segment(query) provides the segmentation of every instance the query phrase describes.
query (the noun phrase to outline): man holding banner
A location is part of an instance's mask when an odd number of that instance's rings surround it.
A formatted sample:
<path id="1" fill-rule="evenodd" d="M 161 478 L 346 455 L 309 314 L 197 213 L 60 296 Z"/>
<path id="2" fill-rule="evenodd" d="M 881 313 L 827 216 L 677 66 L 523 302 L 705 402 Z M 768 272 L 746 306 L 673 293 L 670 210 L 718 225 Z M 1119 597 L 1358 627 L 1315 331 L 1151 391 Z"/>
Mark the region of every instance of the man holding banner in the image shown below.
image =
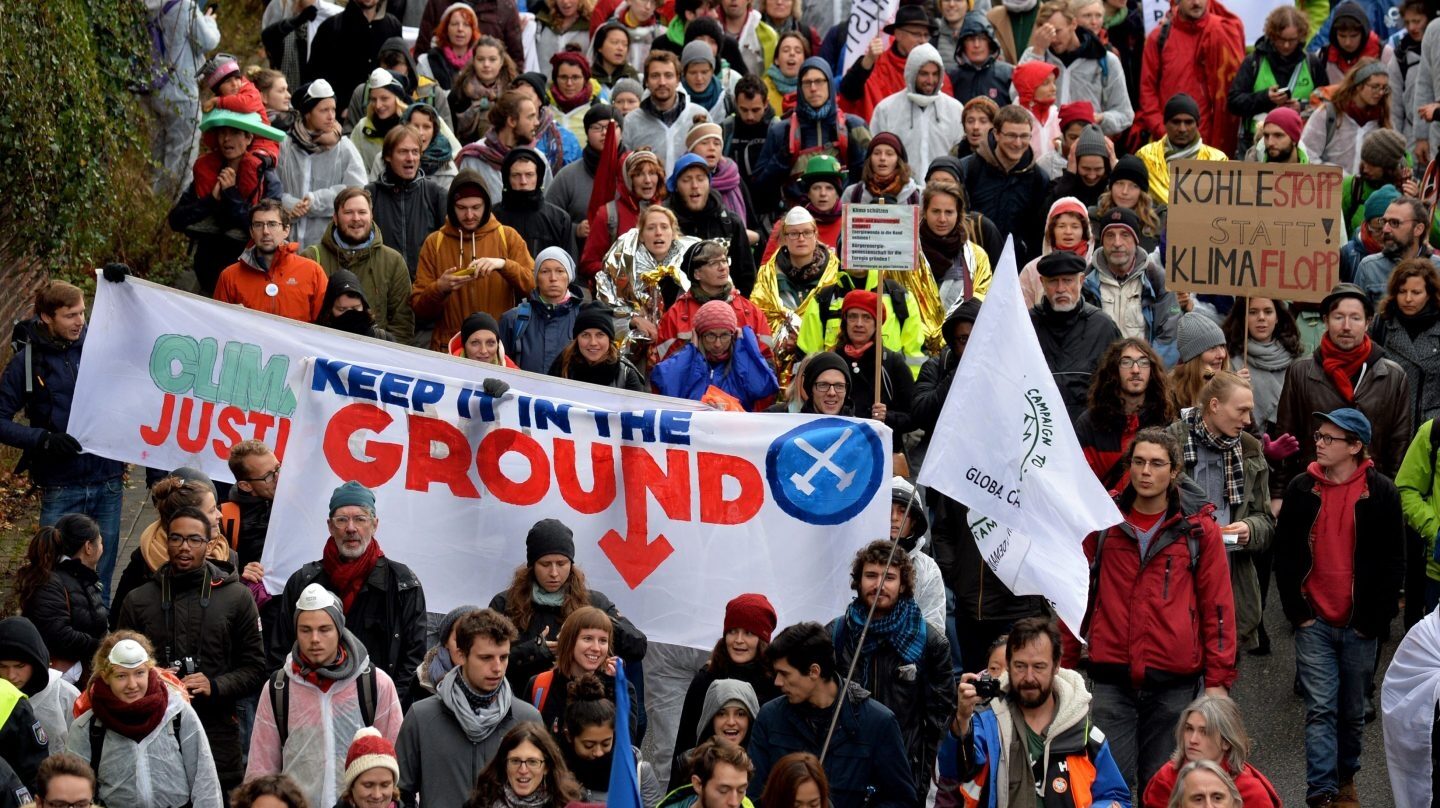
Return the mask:
<path id="1" fill-rule="evenodd" d="M 330 497 L 328 527 L 331 538 L 325 543 L 322 561 L 308 563 L 291 575 L 285 586 L 280 616 L 266 643 L 271 669 L 280 666 L 294 642 L 294 614 L 300 594 L 314 582 L 335 593 L 342 601 L 347 627 L 364 643 L 373 664 L 391 676 L 402 705 L 410 706 L 416 671 L 426 652 L 426 612 L 424 592 L 419 579 L 409 567 L 385 557 L 375 536 L 379 526 L 374 492 L 357 482 L 349 481 L 336 488 Z"/>

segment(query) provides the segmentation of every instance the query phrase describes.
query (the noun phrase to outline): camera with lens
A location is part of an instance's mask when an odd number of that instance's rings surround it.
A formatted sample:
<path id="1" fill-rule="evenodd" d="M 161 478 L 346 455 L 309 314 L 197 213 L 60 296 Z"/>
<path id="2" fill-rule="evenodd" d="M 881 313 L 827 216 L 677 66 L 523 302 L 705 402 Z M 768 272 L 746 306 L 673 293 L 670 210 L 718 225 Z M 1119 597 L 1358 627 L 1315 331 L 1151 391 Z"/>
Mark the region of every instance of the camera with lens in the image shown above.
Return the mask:
<path id="1" fill-rule="evenodd" d="M 979 698 L 986 701 L 991 700 L 1000 695 L 1001 691 L 1001 684 L 1000 680 L 992 678 L 988 672 L 982 674 L 976 679 L 972 683 Z"/>
<path id="2" fill-rule="evenodd" d="M 186 677 L 200 672 L 197 662 L 193 657 L 186 656 L 181 659 L 175 660 L 170 663 L 170 667 L 176 671 L 176 675 L 182 679 Z"/>

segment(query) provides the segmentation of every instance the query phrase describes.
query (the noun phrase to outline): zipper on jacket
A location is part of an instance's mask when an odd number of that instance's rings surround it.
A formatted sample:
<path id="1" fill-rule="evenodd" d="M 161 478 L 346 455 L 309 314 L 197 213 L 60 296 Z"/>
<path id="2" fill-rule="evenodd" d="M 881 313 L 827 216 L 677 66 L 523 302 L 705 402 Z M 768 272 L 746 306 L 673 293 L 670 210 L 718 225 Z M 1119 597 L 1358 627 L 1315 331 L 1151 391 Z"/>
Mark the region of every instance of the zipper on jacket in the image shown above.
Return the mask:
<path id="1" fill-rule="evenodd" d="M 1173 558 L 1167 558 L 1166 562 L 1162 599 L 1167 601 L 1169 596 L 1170 581 L 1173 562 Z"/>

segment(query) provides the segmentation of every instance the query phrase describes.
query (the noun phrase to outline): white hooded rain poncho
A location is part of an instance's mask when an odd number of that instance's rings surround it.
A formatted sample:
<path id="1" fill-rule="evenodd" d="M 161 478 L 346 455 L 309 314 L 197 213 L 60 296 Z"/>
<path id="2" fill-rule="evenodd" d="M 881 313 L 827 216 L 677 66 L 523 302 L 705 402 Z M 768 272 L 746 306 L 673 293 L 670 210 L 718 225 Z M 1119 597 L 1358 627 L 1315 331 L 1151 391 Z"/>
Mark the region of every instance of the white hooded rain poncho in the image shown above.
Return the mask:
<path id="1" fill-rule="evenodd" d="M 871 133 L 890 132 L 899 137 L 906 149 L 913 176 L 922 176 L 934 158 L 948 154 L 963 136 L 963 104 L 941 90 L 939 84 L 934 94 L 921 94 L 915 87 L 921 66 L 931 62 L 939 68 L 942 84 L 944 77 L 943 61 L 937 49 L 927 43 L 915 47 L 908 55 L 905 69 L 906 89 L 886 97 L 876 105 L 870 123 Z"/>

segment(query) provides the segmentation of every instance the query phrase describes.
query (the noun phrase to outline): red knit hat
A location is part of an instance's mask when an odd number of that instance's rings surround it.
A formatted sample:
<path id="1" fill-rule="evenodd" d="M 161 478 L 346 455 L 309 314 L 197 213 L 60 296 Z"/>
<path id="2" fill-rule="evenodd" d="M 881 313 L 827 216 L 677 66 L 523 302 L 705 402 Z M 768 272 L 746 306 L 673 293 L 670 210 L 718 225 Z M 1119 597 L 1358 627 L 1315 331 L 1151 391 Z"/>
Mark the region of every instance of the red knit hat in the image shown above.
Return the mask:
<path id="1" fill-rule="evenodd" d="M 724 621 L 724 629 L 726 633 L 735 628 L 743 629 L 758 636 L 762 640 L 769 643 L 777 623 L 777 615 L 772 605 L 764 595 L 751 593 L 738 596 L 727 603 Z"/>
<path id="2" fill-rule="evenodd" d="M 873 317 L 877 317 L 878 295 L 872 291 L 857 289 L 846 294 L 842 302 L 842 317 L 852 309 L 858 309 L 868 313 Z"/>
<path id="3" fill-rule="evenodd" d="M 723 330 L 736 334 L 740 329 L 736 313 L 730 303 L 716 299 L 701 305 L 693 317 L 693 333 L 698 337 L 708 332 Z"/>
<path id="4" fill-rule="evenodd" d="M 356 779 L 365 772 L 377 768 L 385 768 L 391 771 L 397 782 L 400 775 L 395 747 L 373 727 L 364 727 L 357 731 L 347 753 L 342 794 L 348 794 Z"/>
<path id="5" fill-rule="evenodd" d="M 1059 127 L 1062 132 L 1072 123 L 1085 123 L 1092 124 L 1096 123 L 1094 108 L 1089 100 L 1081 100 L 1063 104 L 1059 108 Z"/>

